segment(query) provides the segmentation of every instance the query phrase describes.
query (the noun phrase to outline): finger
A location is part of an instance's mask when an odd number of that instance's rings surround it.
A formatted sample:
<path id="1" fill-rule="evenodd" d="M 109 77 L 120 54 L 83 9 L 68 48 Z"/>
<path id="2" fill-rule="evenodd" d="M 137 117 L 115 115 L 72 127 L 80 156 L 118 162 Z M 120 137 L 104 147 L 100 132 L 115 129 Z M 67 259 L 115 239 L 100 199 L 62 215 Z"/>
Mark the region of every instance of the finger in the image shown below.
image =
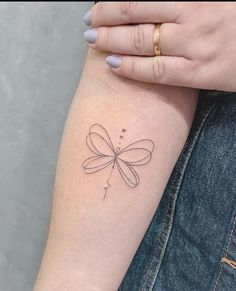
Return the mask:
<path id="1" fill-rule="evenodd" d="M 88 41 L 92 40 L 93 44 L 90 44 L 91 47 L 99 50 L 106 51 L 118 54 L 131 55 L 150 56 L 154 56 L 153 39 L 155 24 L 140 24 L 138 25 L 127 25 L 111 27 L 100 27 L 96 29 L 91 29 L 85 32 L 85 37 Z M 182 36 L 180 25 L 176 24 L 169 23 L 160 25 L 160 46 L 162 54 L 163 55 L 175 56 L 184 54 L 183 53 L 182 49 L 183 47 L 181 38 Z M 90 38 L 90 34 L 96 34 L 96 39 Z"/>
<path id="2" fill-rule="evenodd" d="M 93 6 L 91 16 L 91 24 L 93 27 L 106 26 L 110 26 L 127 24 L 134 23 L 164 23 L 173 22 L 173 23 L 177 21 L 181 5 L 181 3 L 171 2 L 100 2 Z"/>
<path id="3" fill-rule="evenodd" d="M 98 28 L 98 32 L 96 41 L 93 47 L 97 49 L 114 53 L 124 54 L 129 55 L 143 55 L 150 56 L 154 55 L 153 44 L 153 34 L 155 26 L 152 24 L 141 24 L 139 25 L 129 25 L 110 27 L 102 27 Z"/>
<path id="4" fill-rule="evenodd" d="M 106 58 L 106 62 L 111 66 L 113 71 L 117 74 L 128 78 L 140 81 L 154 83 L 169 85 L 189 87 L 196 87 L 193 81 L 195 72 L 193 62 L 190 60 L 183 57 L 176 57 L 162 56 L 148 57 L 126 56 L 110 56 Z"/>

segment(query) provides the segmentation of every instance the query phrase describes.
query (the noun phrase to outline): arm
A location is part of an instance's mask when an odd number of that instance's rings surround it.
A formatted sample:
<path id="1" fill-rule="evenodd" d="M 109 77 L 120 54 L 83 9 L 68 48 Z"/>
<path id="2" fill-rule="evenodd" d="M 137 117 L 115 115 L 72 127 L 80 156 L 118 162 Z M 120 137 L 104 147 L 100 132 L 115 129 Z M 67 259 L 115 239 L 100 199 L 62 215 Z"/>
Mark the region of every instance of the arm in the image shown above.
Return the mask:
<path id="1" fill-rule="evenodd" d="M 105 291 L 117 290 L 140 243 L 149 225 L 158 205 L 172 170 L 180 154 L 189 132 L 194 115 L 197 99 L 197 91 L 192 89 L 146 84 L 113 75 L 104 63 L 105 54 L 90 49 L 79 86 L 74 98 L 65 128 L 58 161 L 54 198 L 49 235 L 43 260 L 34 291 L 75 290 L 100 290 Z M 155 145 L 151 159 L 146 165 L 134 167 L 140 178 L 140 184 L 131 189 L 123 180 L 116 167 L 110 180 L 111 185 L 104 200 L 104 188 L 111 169 L 111 165 L 93 174 L 86 174 L 82 166 L 84 160 L 93 155 L 86 144 L 86 137 L 92 124 L 102 124 L 109 134 L 114 145 L 119 145 L 121 129 L 126 129 L 121 148 L 138 140 L 149 139 L 153 141 Z M 105 146 L 101 144 L 100 149 L 105 151 Z"/>

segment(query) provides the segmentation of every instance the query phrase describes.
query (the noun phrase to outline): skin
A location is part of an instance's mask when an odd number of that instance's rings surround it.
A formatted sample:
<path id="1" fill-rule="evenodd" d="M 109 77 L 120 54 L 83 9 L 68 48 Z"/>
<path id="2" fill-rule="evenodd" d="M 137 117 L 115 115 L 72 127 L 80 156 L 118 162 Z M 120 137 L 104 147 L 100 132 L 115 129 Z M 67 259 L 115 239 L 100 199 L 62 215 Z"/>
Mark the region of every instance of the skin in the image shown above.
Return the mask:
<path id="1" fill-rule="evenodd" d="M 67 119 L 58 161 L 52 213 L 48 239 L 34 291 L 74 290 L 93 291 L 108 291 L 117 290 L 157 208 L 170 175 L 186 141 L 194 117 L 198 90 L 189 88 L 199 88 L 235 91 L 236 53 L 235 35 L 236 27 L 235 3 L 171 2 L 106 2 L 96 4 L 92 9 L 92 28 L 97 29 L 98 37 L 95 44 L 89 46 L 97 50 L 89 50 L 82 77 Z M 81 166 L 82 162 L 92 154 L 84 143 L 91 125 L 97 122 L 101 123 L 109 132 L 113 141 L 117 144 L 121 128 L 127 128 L 127 144 L 142 138 L 152 139 L 155 144 L 155 150 L 149 164 L 139 170 L 141 181 L 137 188 L 131 190 L 124 184 L 117 173 L 112 177 L 112 187 L 109 191 L 105 200 L 103 188 L 109 170 L 86 176 Z M 122 61 L 120 67 L 112 70 L 116 75 L 111 73 L 103 61 L 107 55 L 100 51 L 120 54 Z M 160 31 L 161 57 L 153 57 L 153 23 L 162 23 Z"/>
<path id="2" fill-rule="evenodd" d="M 104 63 L 105 54 L 95 50 L 89 49 L 82 76 L 69 113 L 64 132 L 58 160 L 52 211 L 48 239 L 34 291 L 81 291 L 116 291 L 120 284 L 146 231 L 157 208 L 174 166 L 181 152 L 189 133 L 195 112 L 198 92 L 194 89 L 164 86 L 155 84 L 147 84 L 123 78 L 111 73 L 109 67 Z M 136 167 L 141 183 L 135 188 L 128 187 L 121 178 L 119 173 L 115 167 L 110 181 L 111 185 L 104 200 L 104 189 L 111 167 L 90 175 L 86 174 L 82 166 L 83 162 L 93 155 L 85 143 L 90 128 L 93 123 L 98 123 L 104 126 L 108 132 L 115 147 L 118 145 L 121 129 L 126 128 L 125 138 L 122 147 L 141 139 L 151 139 L 155 145 L 151 160 L 147 165 Z"/>
<path id="3" fill-rule="evenodd" d="M 98 30 L 97 42 L 90 47 L 121 55 L 121 64 L 119 68 L 112 69 L 114 73 L 136 80 L 147 82 L 195 88 L 229 91 L 236 91 L 236 4 L 232 2 L 155 2 L 100 2 L 93 6 L 92 11 L 91 28 Z M 161 56 L 154 57 L 153 50 L 153 41 L 154 23 L 161 23 L 160 32 L 160 38 Z"/>
<path id="4" fill-rule="evenodd" d="M 174 166 L 182 150 L 190 130 L 196 109 L 198 90 L 192 88 L 207 88 L 233 91 L 235 87 L 232 77 L 235 71 L 233 31 L 236 31 L 234 5 L 229 3 L 176 3 L 110 2 L 96 4 L 92 9 L 92 28 L 97 30 L 98 36 L 95 44 L 91 45 L 80 82 L 71 107 L 66 124 L 59 154 L 49 235 L 34 291 L 80 290 L 87 291 L 108 291 L 117 290 L 150 223 L 159 203 Z M 153 140 L 155 146 L 151 161 L 146 165 L 137 169 L 141 183 L 131 190 L 122 180 L 116 168 L 110 181 L 111 185 L 104 200 L 104 185 L 110 172 L 109 168 L 87 176 L 82 168 L 83 161 L 92 156 L 85 140 L 93 123 L 103 124 L 117 147 L 121 129 L 126 128 L 125 146 L 133 142 L 144 138 Z M 155 22 L 161 22 L 161 57 L 153 57 L 152 41 Z M 100 51 L 111 52 L 122 56 L 121 66 L 117 69 L 112 69 L 117 75 L 111 73 L 104 60 L 107 55 Z M 227 43 L 223 51 L 221 43 Z"/>

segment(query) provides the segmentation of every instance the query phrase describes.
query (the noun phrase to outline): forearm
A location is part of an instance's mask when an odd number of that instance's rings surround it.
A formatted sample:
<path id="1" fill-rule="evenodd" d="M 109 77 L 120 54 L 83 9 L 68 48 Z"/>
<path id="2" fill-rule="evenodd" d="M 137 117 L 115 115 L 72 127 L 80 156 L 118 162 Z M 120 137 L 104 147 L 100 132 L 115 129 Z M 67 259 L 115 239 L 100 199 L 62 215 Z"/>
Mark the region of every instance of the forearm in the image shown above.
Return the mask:
<path id="1" fill-rule="evenodd" d="M 104 63 L 104 57 L 102 53 L 90 50 L 87 59 L 83 74 L 71 108 L 65 128 L 58 163 L 52 214 L 48 241 L 39 275 L 34 291 L 75 290 L 96 290 L 109 291 L 117 289 L 137 249 L 158 205 L 172 170 L 180 154 L 189 132 L 194 115 L 197 98 L 197 92 L 191 89 L 161 86 L 142 83 L 120 78 L 112 74 Z M 150 158 L 145 165 L 133 167 L 139 175 L 140 183 L 128 185 L 120 173 L 115 162 L 104 169 L 92 174 L 86 174 L 82 165 L 85 160 L 94 155 L 86 145 L 86 137 L 92 124 L 101 124 L 107 131 L 115 147 L 123 148 L 134 142 L 144 139 L 150 140 L 155 144 Z M 114 168 L 110 180 L 108 180 L 113 164 Z M 107 179 L 110 185 L 106 192 L 104 188 L 108 186 Z"/>

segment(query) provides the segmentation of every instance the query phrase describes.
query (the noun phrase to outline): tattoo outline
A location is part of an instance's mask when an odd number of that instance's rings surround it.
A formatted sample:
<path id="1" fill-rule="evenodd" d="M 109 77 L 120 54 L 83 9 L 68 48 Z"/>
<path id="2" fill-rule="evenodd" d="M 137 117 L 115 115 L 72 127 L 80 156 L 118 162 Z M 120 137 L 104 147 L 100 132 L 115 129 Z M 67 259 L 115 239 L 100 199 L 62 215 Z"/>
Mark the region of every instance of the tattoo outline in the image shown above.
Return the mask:
<path id="1" fill-rule="evenodd" d="M 84 161 L 82 165 L 83 169 L 86 174 L 92 174 L 102 170 L 108 166 L 112 165 L 111 171 L 107 180 L 107 185 L 108 186 L 104 187 L 105 193 L 103 199 L 107 196 L 108 188 L 112 186 L 109 182 L 115 168 L 118 170 L 122 179 L 128 187 L 133 188 L 137 187 L 140 182 L 140 179 L 138 174 L 134 167 L 146 165 L 151 161 L 154 148 L 154 142 L 149 139 L 142 139 L 132 143 L 128 145 L 121 149 L 121 142 L 123 142 L 126 132 L 126 128 L 122 128 L 119 138 L 120 139 L 117 147 L 114 146 L 108 133 L 106 129 L 101 125 L 96 123 L 91 126 L 88 134 L 86 139 L 86 143 L 91 152 L 95 154 Z"/>

